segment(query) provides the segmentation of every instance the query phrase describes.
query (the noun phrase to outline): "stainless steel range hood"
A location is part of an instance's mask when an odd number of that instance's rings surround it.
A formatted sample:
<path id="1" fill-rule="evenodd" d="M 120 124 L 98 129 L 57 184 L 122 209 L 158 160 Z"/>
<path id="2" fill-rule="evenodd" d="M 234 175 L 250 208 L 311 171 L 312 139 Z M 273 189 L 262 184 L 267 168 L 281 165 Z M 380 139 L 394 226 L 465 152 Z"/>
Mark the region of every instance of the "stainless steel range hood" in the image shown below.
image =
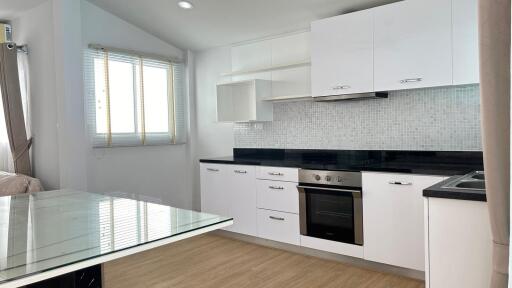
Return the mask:
<path id="1" fill-rule="evenodd" d="M 387 98 L 388 96 L 388 92 L 368 92 L 370 93 L 365 93 L 349 94 L 339 95 L 323 96 L 313 97 L 313 100 L 317 102 L 333 102 L 335 101 L 354 100 L 370 99 Z"/>

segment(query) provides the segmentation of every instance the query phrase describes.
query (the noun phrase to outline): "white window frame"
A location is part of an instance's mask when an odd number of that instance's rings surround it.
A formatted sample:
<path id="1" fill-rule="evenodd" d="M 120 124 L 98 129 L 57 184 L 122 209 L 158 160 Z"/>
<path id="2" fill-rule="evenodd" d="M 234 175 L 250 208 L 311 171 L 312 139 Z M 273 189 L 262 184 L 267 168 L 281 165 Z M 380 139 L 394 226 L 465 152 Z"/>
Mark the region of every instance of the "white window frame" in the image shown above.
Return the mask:
<path id="1" fill-rule="evenodd" d="M 185 111 L 185 93 L 184 64 L 181 60 L 144 53 L 136 52 L 128 50 L 115 48 L 110 48 L 94 44 L 91 44 L 84 54 L 84 78 L 87 124 L 91 141 L 94 148 L 98 148 L 132 146 L 145 146 L 160 145 L 185 144 L 185 119 L 184 115 Z M 99 58 L 106 62 L 105 53 L 112 53 L 116 55 L 121 55 L 141 61 L 139 65 L 140 69 L 144 66 L 144 62 L 155 62 L 167 64 L 169 65 L 168 71 L 169 75 L 168 86 L 172 91 L 168 96 L 168 115 L 169 119 L 168 132 L 141 132 L 139 127 L 140 123 L 140 115 L 145 111 L 139 111 L 139 100 L 136 95 L 139 95 L 137 83 L 134 83 L 134 122 L 135 132 L 131 133 L 98 133 L 96 129 L 96 102 L 94 61 Z M 134 79 L 138 79 L 135 75 L 137 72 L 136 62 L 132 63 Z"/>

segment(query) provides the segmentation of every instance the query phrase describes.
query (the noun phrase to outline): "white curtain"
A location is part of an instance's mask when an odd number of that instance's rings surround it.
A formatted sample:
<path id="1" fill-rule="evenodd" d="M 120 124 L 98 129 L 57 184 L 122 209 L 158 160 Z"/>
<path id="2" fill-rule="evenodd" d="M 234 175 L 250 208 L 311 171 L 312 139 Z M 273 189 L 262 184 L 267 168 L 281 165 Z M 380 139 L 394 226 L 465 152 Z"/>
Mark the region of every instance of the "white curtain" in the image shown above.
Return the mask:
<path id="1" fill-rule="evenodd" d="M 20 84 L 20 88 L 23 106 L 23 110 L 27 133 L 27 138 L 31 138 L 30 119 L 29 97 L 30 93 L 29 88 L 29 80 L 28 61 L 27 54 L 19 51 L 18 56 L 18 65 Z M 0 105 L 0 171 L 14 172 L 14 165 L 9 143 L 6 127 L 4 115 L 3 105 Z M 0 98 L 1 96 L 1 90 L 0 92 Z"/>

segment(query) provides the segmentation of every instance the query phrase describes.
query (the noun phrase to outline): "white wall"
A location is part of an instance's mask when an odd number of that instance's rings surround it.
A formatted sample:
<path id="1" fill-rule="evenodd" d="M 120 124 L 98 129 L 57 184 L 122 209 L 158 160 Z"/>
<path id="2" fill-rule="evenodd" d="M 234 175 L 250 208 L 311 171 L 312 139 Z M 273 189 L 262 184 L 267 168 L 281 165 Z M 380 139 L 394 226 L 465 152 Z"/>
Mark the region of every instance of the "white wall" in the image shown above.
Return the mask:
<path id="1" fill-rule="evenodd" d="M 53 14 L 53 8 L 51 0 L 44 3 L 21 14 L 12 21 L 15 42 L 19 44 L 27 44 L 29 48 L 28 60 L 31 75 L 30 79 L 31 95 L 30 102 L 32 135 L 34 139 L 32 149 L 34 175 L 41 179 L 45 189 L 54 189 L 60 186 L 59 153 L 59 147 L 57 139 L 57 106 L 54 57 Z"/>
<path id="2" fill-rule="evenodd" d="M 23 13 L 13 21 L 16 43 L 28 44 L 32 94 L 31 100 L 34 143 L 33 152 L 35 172 L 47 189 L 62 188 L 76 188 L 99 192 L 120 192 L 128 196 L 170 204 L 179 207 L 192 208 L 194 202 L 199 202 L 199 192 L 193 194 L 194 178 L 191 173 L 193 152 L 191 134 L 186 145 L 92 149 L 87 138 L 83 92 L 82 53 L 89 43 L 93 43 L 180 58 L 188 57 L 183 51 L 155 37 L 86 1 L 49 0 L 41 5 Z M 193 69 L 188 72 L 193 76 Z"/>
<path id="3" fill-rule="evenodd" d="M 79 1 L 59 0 L 52 0 L 53 5 L 54 47 L 55 70 L 58 117 L 58 133 L 59 153 L 60 187 L 87 190 L 87 160 L 84 150 L 87 142 L 84 123 L 85 115 L 83 107 L 84 103 L 83 94 L 83 81 L 82 66 L 83 60 L 81 48 L 81 9 Z"/>
<path id="4" fill-rule="evenodd" d="M 233 124 L 229 123 L 220 123 L 216 122 L 216 84 L 222 81 L 229 80 L 225 77 L 220 77 L 221 73 L 231 71 L 231 50 L 229 46 L 219 48 L 197 53 L 195 56 L 195 84 L 194 88 L 195 92 L 195 105 L 191 106 L 195 108 L 194 114 L 191 118 L 195 121 L 192 126 L 195 147 L 194 152 L 195 157 L 192 163 L 193 167 L 195 199 L 200 199 L 200 194 L 199 164 L 198 160 L 202 157 L 227 156 L 232 154 L 233 142 Z M 200 207 L 200 201 L 195 201 L 195 207 Z"/>
<path id="5" fill-rule="evenodd" d="M 231 47 L 223 47 L 198 53 L 195 60 L 196 104 L 196 108 L 197 114 L 196 118 L 197 124 L 197 157 L 212 156 L 224 156 L 232 154 L 233 142 L 233 124 L 216 122 L 216 84 L 225 81 L 229 80 L 229 77 L 222 77 L 221 73 L 231 71 Z"/>
<path id="6" fill-rule="evenodd" d="M 87 176 L 88 190 L 100 192 L 114 192 L 118 191 L 132 197 L 138 197 L 168 204 L 178 207 L 193 208 L 192 176 L 190 172 L 191 154 L 190 144 L 184 145 L 174 145 L 143 147 L 109 148 L 93 149 L 88 144 L 86 151 L 88 165 Z M 186 57 L 183 51 L 151 35 L 86 1 L 81 1 L 82 29 L 82 47 L 85 48 L 90 43 L 180 58 Z"/>

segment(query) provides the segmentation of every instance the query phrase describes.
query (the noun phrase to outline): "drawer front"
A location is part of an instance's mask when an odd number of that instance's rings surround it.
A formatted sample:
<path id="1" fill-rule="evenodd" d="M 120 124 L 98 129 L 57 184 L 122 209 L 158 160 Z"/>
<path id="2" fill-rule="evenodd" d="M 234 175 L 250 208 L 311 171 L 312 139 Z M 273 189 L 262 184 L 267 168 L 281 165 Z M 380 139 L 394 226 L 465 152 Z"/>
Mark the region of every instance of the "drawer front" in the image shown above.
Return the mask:
<path id="1" fill-rule="evenodd" d="M 298 245 L 300 245 L 299 215 L 262 209 L 258 209 L 258 236 L 266 239 Z"/>
<path id="2" fill-rule="evenodd" d="M 298 182 L 298 168 L 270 167 L 258 167 L 257 171 L 257 178 L 260 179 L 279 181 Z"/>
<path id="3" fill-rule="evenodd" d="M 257 207 L 265 209 L 298 214 L 299 212 L 299 197 L 296 183 L 292 182 L 288 182 L 264 180 L 257 180 Z"/>

